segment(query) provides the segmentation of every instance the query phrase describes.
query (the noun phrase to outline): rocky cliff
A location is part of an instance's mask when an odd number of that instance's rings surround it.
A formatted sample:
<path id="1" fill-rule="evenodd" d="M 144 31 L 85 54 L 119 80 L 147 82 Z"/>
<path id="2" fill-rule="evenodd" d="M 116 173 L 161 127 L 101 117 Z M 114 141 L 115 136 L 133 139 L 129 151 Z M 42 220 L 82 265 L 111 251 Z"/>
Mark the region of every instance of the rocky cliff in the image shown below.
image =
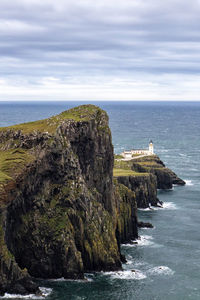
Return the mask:
<path id="1" fill-rule="evenodd" d="M 6 292 L 26 294 L 31 293 L 39 293 L 39 288 L 32 278 L 36 277 L 45 278 L 83 278 L 86 271 L 114 270 L 121 268 L 120 243 L 137 237 L 136 194 L 116 181 L 113 184 L 113 151 L 107 113 L 92 105 L 85 105 L 67 111 L 48 119 L 4 128 L 0 128 L 0 294 Z"/>
<path id="2" fill-rule="evenodd" d="M 125 161 L 119 158 L 115 159 L 114 170 L 114 177 L 116 177 L 119 183 L 124 185 L 130 189 L 135 192 L 136 196 L 137 208 L 146 208 L 150 206 L 157 206 L 162 204 L 157 197 L 157 189 L 171 189 L 174 184 L 180 185 L 184 185 L 186 183 L 181 179 L 170 169 L 165 167 L 164 163 L 161 161 L 157 155 L 152 155 L 139 158 L 135 158 L 129 161 Z"/>
<path id="3" fill-rule="evenodd" d="M 153 156 L 149 156 L 140 158 L 134 160 L 132 165 L 132 169 L 141 172 L 147 172 L 156 176 L 157 182 L 157 189 L 171 189 L 173 185 L 174 184 L 181 185 L 185 185 L 185 182 L 181 179 L 171 170 L 165 166 L 165 165 L 160 159 L 157 155 L 151 155 Z"/>

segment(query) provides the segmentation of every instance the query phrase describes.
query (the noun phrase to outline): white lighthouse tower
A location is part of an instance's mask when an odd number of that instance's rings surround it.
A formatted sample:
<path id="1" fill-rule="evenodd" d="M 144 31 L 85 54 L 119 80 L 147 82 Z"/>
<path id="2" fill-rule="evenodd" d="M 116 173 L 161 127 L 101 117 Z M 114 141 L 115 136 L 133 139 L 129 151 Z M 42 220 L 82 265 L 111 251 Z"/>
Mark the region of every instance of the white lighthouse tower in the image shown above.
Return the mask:
<path id="1" fill-rule="evenodd" d="M 152 139 L 149 143 L 149 155 L 153 155 L 154 153 L 154 149 L 153 142 Z"/>

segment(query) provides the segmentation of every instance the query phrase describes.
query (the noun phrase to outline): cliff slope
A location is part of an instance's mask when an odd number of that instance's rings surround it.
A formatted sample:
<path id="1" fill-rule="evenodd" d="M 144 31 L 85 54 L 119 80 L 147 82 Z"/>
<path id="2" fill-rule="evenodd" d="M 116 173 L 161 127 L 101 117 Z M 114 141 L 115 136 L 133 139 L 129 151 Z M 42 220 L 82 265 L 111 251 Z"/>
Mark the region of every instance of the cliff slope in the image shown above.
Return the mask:
<path id="1" fill-rule="evenodd" d="M 53 278 L 63 277 L 68 278 L 84 278 L 84 271 L 116 270 L 121 268 L 120 243 L 137 237 L 136 194 L 117 182 L 113 183 L 113 150 L 107 114 L 96 106 L 90 105 L 83 105 L 47 119 L 0 129 L 0 272 L 0 294 L 6 292 L 27 294 L 39 292 L 38 286 L 33 282 L 32 277 Z"/>

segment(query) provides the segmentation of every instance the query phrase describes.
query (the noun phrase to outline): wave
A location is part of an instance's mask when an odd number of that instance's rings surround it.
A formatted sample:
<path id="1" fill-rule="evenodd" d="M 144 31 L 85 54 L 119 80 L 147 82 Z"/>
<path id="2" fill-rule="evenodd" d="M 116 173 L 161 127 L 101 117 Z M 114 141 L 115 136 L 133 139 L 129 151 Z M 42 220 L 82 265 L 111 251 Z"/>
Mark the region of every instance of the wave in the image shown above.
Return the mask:
<path id="1" fill-rule="evenodd" d="M 47 281 L 56 282 L 78 282 L 83 283 L 92 281 L 94 280 L 90 277 L 94 275 L 93 274 L 85 273 L 85 278 L 83 279 L 66 279 L 63 277 L 55 279 L 50 279 Z"/>
<path id="2" fill-rule="evenodd" d="M 132 270 L 128 270 L 113 272 L 106 272 L 103 274 L 108 275 L 113 279 L 117 279 L 130 280 L 141 280 L 146 278 L 147 276 L 143 273 L 141 271 L 134 269 L 130 269 Z"/>
<path id="3" fill-rule="evenodd" d="M 164 202 L 162 206 L 164 210 L 165 209 L 172 210 L 176 210 L 177 208 L 176 204 L 172 202 Z"/>
<path id="4" fill-rule="evenodd" d="M 138 208 L 139 211 L 149 211 L 153 210 L 149 207 L 147 208 Z"/>
<path id="5" fill-rule="evenodd" d="M 166 149 L 157 149 L 157 152 L 166 153 L 170 151 Z"/>
<path id="6" fill-rule="evenodd" d="M 145 231 L 148 230 L 146 231 L 151 230 L 155 230 L 156 228 L 156 226 L 153 226 L 153 228 L 150 227 L 138 228 L 143 231 L 143 230 Z"/>
<path id="7" fill-rule="evenodd" d="M 134 263 L 133 259 L 130 259 L 126 258 L 126 263 L 124 264 L 128 265 L 132 265 Z"/>
<path id="8" fill-rule="evenodd" d="M 63 277 L 60 278 L 53 279 L 49 279 L 49 281 L 56 282 L 62 282 L 67 280 Z"/>
<path id="9" fill-rule="evenodd" d="M 188 155 L 183 153 L 179 153 L 179 155 L 183 157 L 187 157 Z"/>
<path id="10" fill-rule="evenodd" d="M 52 289 L 51 288 L 41 287 L 40 286 L 41 295 L 30 294 L 28 295 L 13 294 L 5 293 L 5 295 L 0 297 L 0 299 L 17 299 L 15 298 L 20 299 L 43 299 L 48 296 L 52 293 Z"/>
<path id="11" fill-rule="evenodd" d="M 113 279 L 132 280 L 141 280 L 147 278 L 148 276 L 165 275 L 169 276 L 174 274 L 175 273 L 173 270 L 166 266 L 156 266 L 145 271 L 141 271 L 137 269 L 133 269 L 120 271 L 112 272 L 105 272 L 102 274 L 107 275 L 108 275 Z M 138 266 L 140 265 L 134 264 Z"/>
<path id="12" fill-rule="evenodd" d="M 140 208 L 137 210 L 146 211 L 154 211 L 168 209 L 173 210 L 177 209 L 177 206 L 172 202 L 163 202 L 162 206 L 151 206 L 147 208 L 142 209 Z"/>
<path id="13" fill-rule="evenodd" d="M 173 275 L 174 273 L 174 271 L 168 267 L 166 266 L 159 266 L 155 267 L 151 269 L 150 268 L 147 272 L 147 274 L 154 275 Z"/>
<path id="14" fill-rule="evenodd" d="M 148 235 L 144 235 L 142 236 L 141 236 L 137 239 L 133 241 L 131 242 L 133 243 L 122 244 L 122 246 L 127 247 L 143 246 L 149 246 L 154 244 L 153 240 L 152 242 L 153 238 L 153 237 Z"/>
<path id="15" fill-rule="evenodd" d="M 185 181 L 187 186 L 193 186 L 195 184 L 191 182 L 193 181 L 191 180 L 183 180 Z"/>

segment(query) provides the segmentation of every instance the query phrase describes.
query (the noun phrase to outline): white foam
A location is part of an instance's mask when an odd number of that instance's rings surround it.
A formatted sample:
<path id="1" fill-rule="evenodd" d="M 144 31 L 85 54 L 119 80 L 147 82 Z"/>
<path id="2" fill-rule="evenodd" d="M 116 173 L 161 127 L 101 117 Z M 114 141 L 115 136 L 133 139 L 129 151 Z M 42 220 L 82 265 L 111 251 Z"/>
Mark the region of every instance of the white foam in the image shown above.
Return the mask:
<path id="1" fill-rule="evenodd" d="M 137 210 L 146 211 L 158 211 L 158 210 L 162 211 L 164 209 L 173 210 L 177 209 L 177 205 L 176 207 L 175 203 L 171 202 L 163 202 L 162 206 L 156 206 L 158 207 L 151 206 L 148 208 L 143 209 L 139 209 Z"/>
<path id="2" fill-rule="evenodd" d="M 181 153 L 178 154 L 181 156 L 187 157 L 186 156 L 188 155 Z"/>
<path id="3" fill-rule="evenodd" d="M 174 273 L 175 272 L 168 267 L 166 266 L 158 266 L 156 267 L 155 267 L 151 269 L 150 269 L 146 272 L 151 275 L 173 275 Z"/>
<path id="4" fill-rule="evenodd" d="M 195 185 L 194 184 L 193 185 L 192 180 L 184 180 L 186 183 L 186 185 L 191 186 Z"/>
<path id="5" fill-rule="evenodd" d="M 131 265 L 135 262 L 133 260 L 129 259 L 128 258 L 125 264 L 127 265 Z"/>
<path id="6" fill-rule="evenodd" d="M 166 153 L 170 151 L 166 149 L 158 149 L 158 152 Z"/>
<path id="7" fill-rule="evenodd" d="M 141 280 L 146 278 L 146 275 L 140 271 L 135 269 L 131 269 L 133 270 L 127 270 L 115 272 L 105 272 L 105 275 L 110 275 L 111 278 L 115 279 L 132 280 Z"/>
<path id="8" fill-rule="evenodd" d="M 18 298 L 23 299 L 43 299 L 51 294 L 52 290 L 51 288 L 41 287 L 40 286 L 41 295 L 30 294 L 28 295 L 13 294 L 5 293 L 4 296 L 0 297 L 0 299 L 14 299 Z"/>
<path id="9" fill-rule="evenodd" d="M 164 202 L 163 205 L 163 209 L 174 210 L 178 209 L 176 208 L 178 207 L 174 204 L 176 203 L 170 202 Z"/>
<path id="10" fill-rule="evenodd" d="M 149 211 L 153 210 L 149 207 L 147 208 L 138 208 L 138 210 L 143 211 Z"/>
<path id="11" fill-rule="evenodd" d="M 153 240 L 153 237 L 148 235 L 144 235 L 142 236 L 141 236 L 137 239 L 132 242 L 134 243 L 123 244 L 124 247 L 128 247 L 143 246 L 149 246 L 154 244 L 152 240 Z"/>
<path id="12" fill-rule="evenodd" d="M 159 210 L 164 207 L 160 206 L 162 205 L 158 206 L 150 206 L 147 208 L 138 208 L 138 210 L 143 211 L 152 211 Z"/>
<path id="13" fill-rule="evenodd" d="M 58 282 L 62 282 L 67 280 L 63 277 L 60 278 L 54 279 L 49 279 L 49 281 Z"/>
<path id="14" fill-rule="evenodd" d="M 63 277 L 55 279 L 49 279 L 49 281 L 58 282 L 63 282 L 67 281 L 65 282 L 69 281 L 72 282 L 70 281 L 75 282 L 82 282 L 80 283 L 84 282 L 82 283 L 88 282 L 93 280 L 89 277 L 87 276 L 91 274 L 86 275 L 88 274 L 85 274 L 85 278 L 83 279 L 66 279 Z"/>

